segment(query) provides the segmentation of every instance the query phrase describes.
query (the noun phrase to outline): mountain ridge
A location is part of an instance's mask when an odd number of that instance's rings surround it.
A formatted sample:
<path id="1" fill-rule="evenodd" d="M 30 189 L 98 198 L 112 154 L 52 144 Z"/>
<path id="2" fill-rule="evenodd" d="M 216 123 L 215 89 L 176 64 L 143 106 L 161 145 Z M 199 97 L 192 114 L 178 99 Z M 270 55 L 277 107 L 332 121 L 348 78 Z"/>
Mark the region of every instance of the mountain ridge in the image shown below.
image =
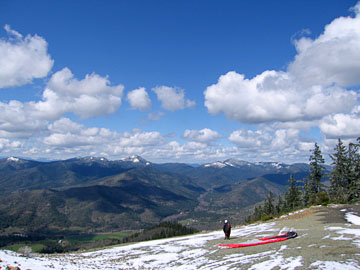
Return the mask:
<path id="1" fill-rule="evenodd" d="M 119 160 L 109 160 L 103 157 L 80 157 L 64 160 L 44 162 L 28 160 L 12 157 L 0 159 L 0 184 L 2 188 L 0 192 L 0 225 L 7 228 L 16 227 L 25 229 L 24 220 L 29 224 L 28 228 L 35 231 L 44 228 L 58 230 L 64 227 L 99 231 L 128 229 L 126 227 L 143 228 L 167 220 L 175 219 L 182 222 L 191 222 L 194 227 L 201 229 L 215 227 L 219 221 L 229 216 L 240 222 L 247 216 L 252 206 L 265 199 L 269 191 L 273 192 L 276 196 L 284 193 L 288 177 L 293 174 L 300 180 L 308 174 L 309 164 L 284 164 L 276 162 L 252 163 L 236 159 L 229 159 L 208 165 L 204 164 L 195 167 L 184 163 L 171 163 L 155 164 L 135 155 Z"/>

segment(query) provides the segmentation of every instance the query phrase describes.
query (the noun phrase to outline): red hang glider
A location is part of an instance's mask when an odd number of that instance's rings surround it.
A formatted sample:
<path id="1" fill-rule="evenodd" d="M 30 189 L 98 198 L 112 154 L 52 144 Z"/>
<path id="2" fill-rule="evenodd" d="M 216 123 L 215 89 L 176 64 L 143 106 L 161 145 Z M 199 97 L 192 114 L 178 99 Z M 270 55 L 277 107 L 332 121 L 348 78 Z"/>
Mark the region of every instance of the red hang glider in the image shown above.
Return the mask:
<path id="1" fill-rule="evenodd" d="M 293 238 L 297 237 L 297 233 L 292 231 L 286 233 L 285 234 L 268 237 L 260 238 L 262 239 L 250 240 L 250 241 L 238 244 L 227 244 L 225 245 L 219 244 L 219 246 L 226 247 L 235 248 L 244 247 L 253 246 L 271 243 L 283 241 Z"/>

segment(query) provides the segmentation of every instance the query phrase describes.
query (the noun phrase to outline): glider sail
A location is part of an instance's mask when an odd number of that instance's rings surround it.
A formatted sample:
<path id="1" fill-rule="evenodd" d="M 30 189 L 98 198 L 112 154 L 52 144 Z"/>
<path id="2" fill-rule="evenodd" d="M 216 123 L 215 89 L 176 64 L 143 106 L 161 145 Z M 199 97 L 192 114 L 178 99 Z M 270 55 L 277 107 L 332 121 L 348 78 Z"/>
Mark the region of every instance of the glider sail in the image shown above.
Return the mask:
<path id="1" fill-rule="evenodd" d="M 227 244 L 225 245 L 219 244 L 219 246 L 226 247 L 235 248 L 244 247 L 253 246 L 271 243 L 283 241 L 293 238 L 297 237 L 297 233 L 292 231 L 290 231 L 285 234 L 268 237 L 265 237 L 260 239 L 250 240 L 250 241 L 238 244 Z"/>

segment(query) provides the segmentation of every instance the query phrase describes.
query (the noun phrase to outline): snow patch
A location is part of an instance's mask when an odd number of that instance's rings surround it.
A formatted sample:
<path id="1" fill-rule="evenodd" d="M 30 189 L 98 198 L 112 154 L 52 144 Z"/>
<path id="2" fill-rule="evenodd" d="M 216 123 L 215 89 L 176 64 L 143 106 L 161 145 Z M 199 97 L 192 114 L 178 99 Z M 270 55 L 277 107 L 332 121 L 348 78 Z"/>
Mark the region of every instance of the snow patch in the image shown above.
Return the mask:
<path id="1" fill-rule="evenodd" d="M 360 248 L 360 229 L 355 229 L 339 227 L 328 227 L 324 229 L 335 231 L 336 231 L 337 234 L 340 234 L 340 236 L 330 238 L 333 240 L 352 241 L 352 243 Z"/>
<path id="2" fill-rule="evenodd" d="M 278 169 L 282 168 L 282 165 L 280 163 L 276 162 L 275 162 L 271 164 L 272 166 Z"/>
<path id="3" fill-rule="evenodd" d="M 212 167 L 223 168 L 227 166 L 227 165 L 222 162 L 213 162 L 215 163 L 205 164 L 204 167 Z"/>
<path id="4" fill-rule="evenodd" d="M 10 157 L 6 159 L 8 160 L 7 161 L 19 162 L 21 160 L 18 158 L 14 157 Z"/>
<path id="5" fill-rule="evenodd" d="M 269 269 L 273 269 L 277 267 L 280 269 L 295 269 L 302 266 L 302 257 L 300 256 L 295 258 L 291 257 L 289 258 L 285 258 L 282 256 L 273 256 L 275 257 L 271 259 L 254 265 L 248 270 L 258 270 Z"/>
<path id="6" fill-rule="evenodd" d="M 360 217 L 356 215 L 354 214 L 356 213 L 348 212 L 350 213 L 346 213 L 345 216 L 346 220 L 351 223 L 355 225 L 360 225 Z"/>
<path id="7" fill-rule="evenodd" d="M 305 211 L 306 210 L 303 209 L 293 212 L 290 213 L 285 215 L 280 216 L 279 219 L 284 218 L 297 214 L 301 213 Z"/>
<path id="8" fill-rule="evenodd" d="M 353 261 L 345 262 L 326 261 L 325 261 L 319 261 L 312 263 L 310 266 L 314 268 L 314 269 L 325 270 L 340 270 L 338 269 L 345 270 L 352 270 L 359 269 L 359 266 L 355 263 Z"/>
<path id="9" fill-rule="evenodd" d="M 143 158 L 137 155 L 134 155 L 130 156 L 126 158 L 121 158 L 120 161 L 128 162 L 139 163 L 146 162 Z"/>

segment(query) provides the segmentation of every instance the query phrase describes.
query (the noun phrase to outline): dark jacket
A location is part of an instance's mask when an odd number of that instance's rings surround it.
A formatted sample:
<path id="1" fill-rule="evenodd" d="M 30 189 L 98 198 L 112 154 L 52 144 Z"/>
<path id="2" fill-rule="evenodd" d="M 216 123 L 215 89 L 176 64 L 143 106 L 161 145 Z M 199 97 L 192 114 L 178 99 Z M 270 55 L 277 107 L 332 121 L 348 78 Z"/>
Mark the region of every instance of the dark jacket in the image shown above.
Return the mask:
<path id="1" fill-rule="evenodd" d="M 231 226 L 229 222 L 225 223 L 224 222 L 223 230 L 226 235 L 230 235 L 231 231 Z"/>

